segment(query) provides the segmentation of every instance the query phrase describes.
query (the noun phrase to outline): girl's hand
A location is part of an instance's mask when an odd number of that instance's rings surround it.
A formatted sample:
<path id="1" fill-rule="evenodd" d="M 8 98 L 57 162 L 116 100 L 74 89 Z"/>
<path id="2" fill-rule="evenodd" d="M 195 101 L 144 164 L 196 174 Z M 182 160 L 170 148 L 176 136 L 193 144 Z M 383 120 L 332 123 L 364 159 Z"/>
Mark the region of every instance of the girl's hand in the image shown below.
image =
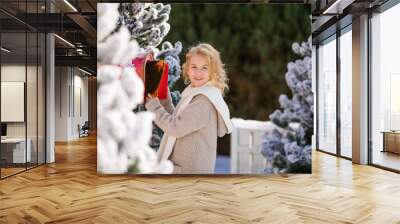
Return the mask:
<path id="1" fill-rule="evenodd" d="M 146 98 L 146 99 L 150 99 L 157 98 L 157 94 L 155 92 L 154 94 L 148 93 L 147 97 Z"/>

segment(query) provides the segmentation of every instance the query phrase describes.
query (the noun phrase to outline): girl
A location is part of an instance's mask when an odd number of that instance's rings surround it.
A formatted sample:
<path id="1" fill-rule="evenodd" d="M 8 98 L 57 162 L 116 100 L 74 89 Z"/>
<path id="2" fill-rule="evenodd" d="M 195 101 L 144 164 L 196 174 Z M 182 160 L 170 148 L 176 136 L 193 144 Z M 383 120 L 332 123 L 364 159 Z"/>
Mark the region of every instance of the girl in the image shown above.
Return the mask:
<path id="1" fill-rule="evenodd" d="M 213 173 L 216 160 L 217 136 L 221 137 L 232 132 L 232 126 L 228 107 L 223 99 L 223 95 L 228 88 L 227 83 L 227 76 L 220 58 L 219 52 L 208 44 L 202 43 L 192 47 L 186 55 L 186 61 L 183 65 L 183 77 L 186 85 L 188 85 L 182 93 L 181 99 L 175 109 L 172 103 L 170 93 L 168 93 L 168 99 L 160 101 L 156 96 L 149 95 L 145 106 L 147 110 L 155 113 L 155 123 L 164 131 L 164 135 L 157 153 L 159 161 L 167 159 L 171 160 L 174 165 L 174 174 L 186 174 Z"/>

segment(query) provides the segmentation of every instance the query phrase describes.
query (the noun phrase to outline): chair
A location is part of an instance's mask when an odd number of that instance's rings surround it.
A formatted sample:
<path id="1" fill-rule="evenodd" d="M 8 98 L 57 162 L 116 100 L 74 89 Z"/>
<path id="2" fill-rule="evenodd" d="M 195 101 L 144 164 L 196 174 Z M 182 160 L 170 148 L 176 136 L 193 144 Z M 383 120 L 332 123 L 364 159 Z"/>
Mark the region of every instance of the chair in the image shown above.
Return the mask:
<path id="1" fill-rule="evenodd" d="M 90 125 L 89 121 L 85 121 L 85 122 L 82 126 L 81 128 L 79 124 L 78 126 L 79 134 L 79 138 L 82 137 L 87 137 L 89 134 Z"/>

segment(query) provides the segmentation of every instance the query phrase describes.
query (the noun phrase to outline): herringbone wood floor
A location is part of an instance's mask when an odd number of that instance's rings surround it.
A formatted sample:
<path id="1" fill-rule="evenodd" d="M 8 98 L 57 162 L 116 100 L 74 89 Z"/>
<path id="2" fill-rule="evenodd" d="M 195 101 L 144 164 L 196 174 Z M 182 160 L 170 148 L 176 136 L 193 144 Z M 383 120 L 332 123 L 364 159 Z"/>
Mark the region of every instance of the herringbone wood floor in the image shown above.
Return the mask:
<path id="1" fill-rule="evenodd" d="M 99 176 L 96 172 L 96 141 L 95 136 L 66 144 L 56 144 L 56 163 L 40 167 L 4 180 L 0 181 L 0 223 L 178 223 L 374 223 L 400 223 L 400 175 L 368 166 L 351 165 L 351 162 L 318 152 L 313 152 L 313 175 L 265 176 L 189 176 L 184 177 L 170 176 Z"/>

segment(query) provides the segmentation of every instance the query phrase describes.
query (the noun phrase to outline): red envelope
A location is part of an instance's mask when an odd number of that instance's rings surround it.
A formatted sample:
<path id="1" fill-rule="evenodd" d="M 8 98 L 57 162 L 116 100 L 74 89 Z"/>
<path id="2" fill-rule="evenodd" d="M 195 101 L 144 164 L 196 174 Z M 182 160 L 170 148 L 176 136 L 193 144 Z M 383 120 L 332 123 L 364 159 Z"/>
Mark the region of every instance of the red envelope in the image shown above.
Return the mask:
<path id="1" fill-rule="evenodd" d="M 168 91 L 168 64 L 163 60 L 153 60 L 152 54 L 148 54 L 143 57 L 139 57 L 132 60 L 132 64 L 134 65 L 136 72 L 143 82 L 145 87 L 144 97 L 145 99 L 149 92 L 153 94 L 156 93 L 159 99 L 166 99 Z"/>
<path id="2" fill-rule="evenodd" d="M 145 94 L 151 93 L 152 95 L 156 94 L 159 99 L 166 99 L 167 95 L 168 81 L 168 64 L 163 60 L 151 60 L 146 63 L 145 70 L 144 80 L 145 86 Z"/>

